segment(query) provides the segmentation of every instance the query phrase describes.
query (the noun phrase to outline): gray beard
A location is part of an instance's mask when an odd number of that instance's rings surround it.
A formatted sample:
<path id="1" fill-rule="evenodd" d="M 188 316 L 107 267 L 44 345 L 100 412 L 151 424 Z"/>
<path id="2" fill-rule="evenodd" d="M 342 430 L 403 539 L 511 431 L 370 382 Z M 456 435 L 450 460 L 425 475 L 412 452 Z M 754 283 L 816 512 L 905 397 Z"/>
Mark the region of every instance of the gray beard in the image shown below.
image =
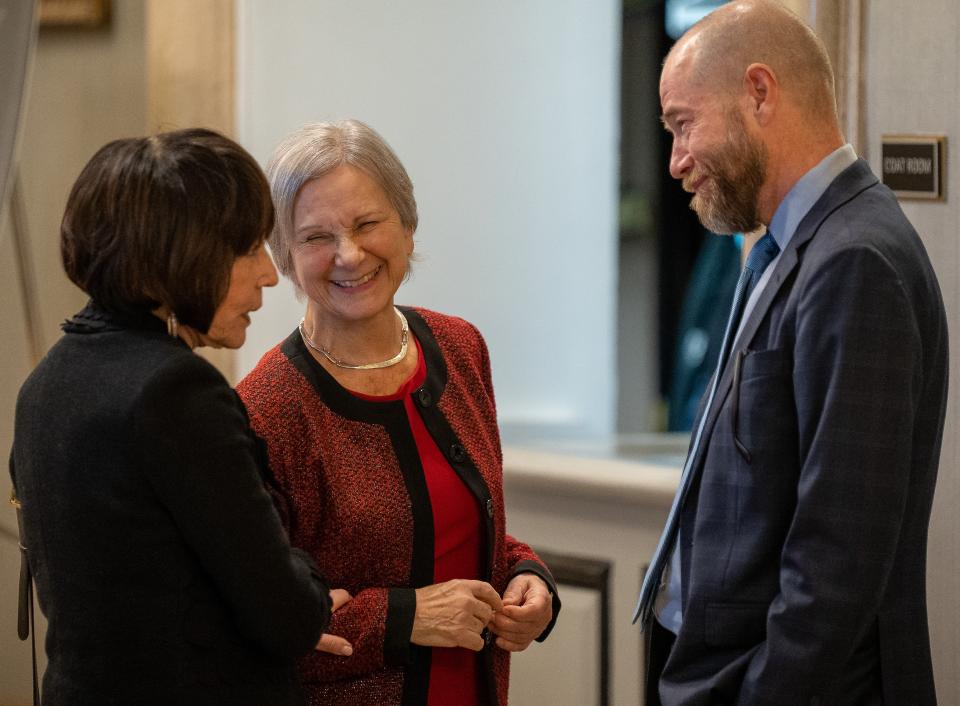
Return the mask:
<path id="1" fill-rule="evenodd" d="M 705 198 L 702 194 L 695 194 L 690 202 L 690 207 L 697 215 L 703 226 L 708 230 L 717 234 L 727 234 L 751 232 L 760 226 L 756 193 L 733 193 L 721 187 Z M 742 191 L 733 186 L 734 192 Z"/>

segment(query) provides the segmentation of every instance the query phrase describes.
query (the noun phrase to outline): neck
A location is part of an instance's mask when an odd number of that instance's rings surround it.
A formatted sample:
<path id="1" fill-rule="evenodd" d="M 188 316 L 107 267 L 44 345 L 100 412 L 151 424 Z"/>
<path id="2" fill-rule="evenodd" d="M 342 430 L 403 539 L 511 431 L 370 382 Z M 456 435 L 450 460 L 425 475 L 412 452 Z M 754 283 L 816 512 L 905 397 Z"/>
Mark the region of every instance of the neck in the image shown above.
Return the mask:
<path id="1" fill-rule="evenodd" d="M 362 364 L 386 360 L 396 355 L 400 347 L 401 337 L 401 324 L 392 305 L 370 318 L 358 320 L 346 320 L 330 315 L 312 302 L 308 302 L 307 310 L 304 316 L 305 329 L 312 342 L 343 362 L 351 364 Z"/>
<path id="2" fill-rule="evenodd" d="M 842 134 L 836 125 L 825 125 L 819 124 L 812 126 L 797 120 L 800 125 L 783 131 L 767 142 L 769 157 L 767 178 L 762 191 L 760 209 L 761 221 L 768 225 L 780 204 L 796 183 L 808 172 L 816 166 L 826 157 L 845 143 Z"/>

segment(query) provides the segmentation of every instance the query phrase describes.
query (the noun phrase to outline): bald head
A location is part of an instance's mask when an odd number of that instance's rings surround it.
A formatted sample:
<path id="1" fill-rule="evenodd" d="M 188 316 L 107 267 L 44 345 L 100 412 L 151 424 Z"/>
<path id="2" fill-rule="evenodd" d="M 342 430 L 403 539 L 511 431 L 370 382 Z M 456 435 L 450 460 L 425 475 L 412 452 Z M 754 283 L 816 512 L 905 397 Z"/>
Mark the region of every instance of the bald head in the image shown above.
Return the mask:
<path id="1" fill-rule="evenodd" d="M 815 121 L 837 122 L 833 72 L 826 49 L 810 27 L 781 4 L 772 0 L 737 0 L 717 9 L 691 28 L 671 49 L 666 63 L 687 63 L 689 80 L 734 98 L 741 87 L 747 67 L 756 63 L 767 65 L 774 73 L 784 96 L 796 105 L 799 111 Z"/>

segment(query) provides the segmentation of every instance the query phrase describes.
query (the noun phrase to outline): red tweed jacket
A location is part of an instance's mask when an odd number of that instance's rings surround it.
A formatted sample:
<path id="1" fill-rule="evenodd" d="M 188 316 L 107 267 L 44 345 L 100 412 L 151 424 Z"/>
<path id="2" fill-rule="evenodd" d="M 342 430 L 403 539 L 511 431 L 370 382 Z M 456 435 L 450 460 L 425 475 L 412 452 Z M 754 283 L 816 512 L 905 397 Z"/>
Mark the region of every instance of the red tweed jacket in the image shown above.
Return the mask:
<path id="1" fill-rule="evenodd" d="M 422 468 L 402 402 L 370 402 L 356 397 L 340 386 L 311 356 L 296 330 L 285 341 L 267 353 L 237 388 L 248 408 L 253 428 L 266 440 L 273 472 L 290 502 L 287 521 L 292 544 L 311 553 L 330 586 L 346 588 L 355 598 L 334 614 L 328 631 L 348 638 L 355 650 L 349 659 L 316 652 L 300 662 L 300 673 L 311 704 L 426 704 L 431 650 L 409 643 L 415 608 L 414 589 L 432 583 L 434 548 L 432 513 Z M 520 572 L 534 572 L 546 580 L 554 594 L 554 622 L 560 606 L 553 578 L 531 548 L 506 534 L 502 482 L 502 459 L 487 347 L 476 328 L 466 321 L 427 310 L 403 308 L 411 330 L 421 344 L 427 371 L 427 381 L 412 394 L 429 432 L 480 504 L 485 544 L 484 578 L 501 594 L 510 579 Z M 506 706 L 510 655 L 488 640 L 482 656 L 481 701 L 494 706 Z M 538 639 L 544 639 L 554 623 Z"/>

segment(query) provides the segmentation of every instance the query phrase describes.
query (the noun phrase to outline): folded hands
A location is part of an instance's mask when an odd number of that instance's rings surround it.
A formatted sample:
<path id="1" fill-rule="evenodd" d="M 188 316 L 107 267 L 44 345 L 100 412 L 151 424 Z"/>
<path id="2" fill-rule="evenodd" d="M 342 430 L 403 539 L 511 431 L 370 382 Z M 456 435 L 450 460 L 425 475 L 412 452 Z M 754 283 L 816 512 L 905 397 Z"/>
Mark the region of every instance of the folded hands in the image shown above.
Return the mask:
<path id="1" fill-rule="evenodd" d="M 520 573 L 510 581 L 501 597 L 490 584 L 478 580 L 456 579 L 416 589 L 416 610 L 411 637 L 411 643 L 434 647 L 461 647 L 477 651 L 482 650 L 485 644 L 484 633 L 488 629 L 496 638 L 497 647 L 509 651 L 523 651 L 546 628 L 552 617 L 552 595 L 546 583 L 534 573 Z M 352 655 L 352 646 L 342 637 L 324 633 L 316 646 L 316 650 L 342 656 Z M 341 588 L 330 591 L 334 611 L 351 600 L 350 594 Z"/>

